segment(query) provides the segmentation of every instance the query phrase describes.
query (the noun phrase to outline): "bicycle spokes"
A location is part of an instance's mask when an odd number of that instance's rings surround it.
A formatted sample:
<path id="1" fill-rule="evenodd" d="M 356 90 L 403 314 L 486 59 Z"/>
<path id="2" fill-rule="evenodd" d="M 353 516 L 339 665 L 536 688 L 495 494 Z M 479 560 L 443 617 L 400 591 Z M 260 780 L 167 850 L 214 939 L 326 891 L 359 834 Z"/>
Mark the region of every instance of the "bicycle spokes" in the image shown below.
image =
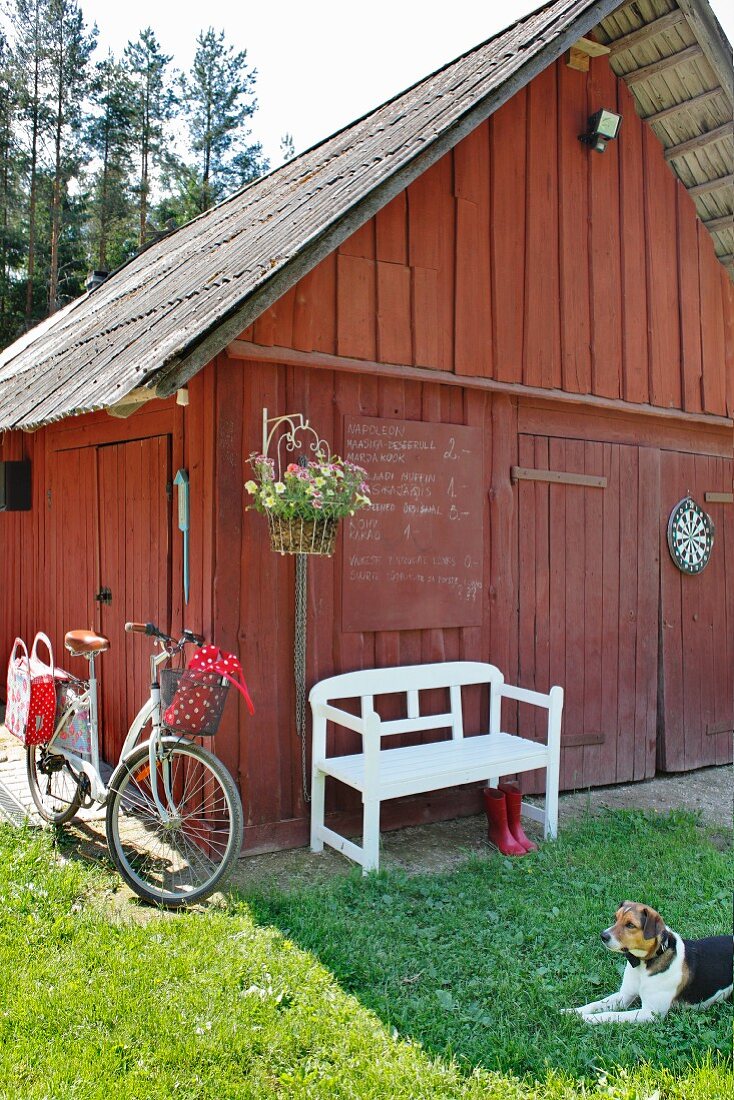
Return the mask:
<path id="1" fill-rule="evenodd" d="M 194 744 L 177 742 L 160 750 L 153 769 L 146 746 L 131 758 L 118 785 L 108 812 L 113 817 L 115 844 L 123 873 L 140 893 L 142 887 L 164 904 L 182 904 L 211 891 L 238 853 L 242 829 L 238 802 L 231 779 L 214 758 Z M 160 813 L 160 804 L 165 808 L 165 816 Z"/>

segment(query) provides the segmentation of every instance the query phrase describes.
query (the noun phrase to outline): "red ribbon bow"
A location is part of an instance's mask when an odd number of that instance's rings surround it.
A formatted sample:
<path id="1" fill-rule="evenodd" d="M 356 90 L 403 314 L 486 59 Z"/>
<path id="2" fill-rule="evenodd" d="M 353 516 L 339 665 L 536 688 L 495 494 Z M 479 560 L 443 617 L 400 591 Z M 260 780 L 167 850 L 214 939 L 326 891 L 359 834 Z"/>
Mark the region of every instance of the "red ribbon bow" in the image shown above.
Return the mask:
<path id="1" fill-rule="evenodd" d="M 242 694 L 251 715 L 255 713 L 255 709 L 244 676 L 240 662 L 235 654 L 222 651 L 215 644 L 206 644 L 195 652 L 189 662 L 188 668 L 214 672 L 225 678 Z"/>

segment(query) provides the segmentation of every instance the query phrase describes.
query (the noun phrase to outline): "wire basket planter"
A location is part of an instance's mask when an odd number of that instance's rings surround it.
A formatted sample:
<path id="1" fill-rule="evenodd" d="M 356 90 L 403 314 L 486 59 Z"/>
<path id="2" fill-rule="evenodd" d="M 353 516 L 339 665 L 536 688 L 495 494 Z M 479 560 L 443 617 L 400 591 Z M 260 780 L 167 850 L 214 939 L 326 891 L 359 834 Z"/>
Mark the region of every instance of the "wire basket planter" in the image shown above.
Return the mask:
<path id="1" fill-rule="evenodd" d="M 324 517 L 314 519 L 290 518 L 268 514 L 268 520 L 271 548 L 282 554 L 305 554 L 331 556 L 334 552 L 338 527 L 338 520 Z"/>
<path id="2" fill-rule="evenodd" d="M 220 673 L 199 669 L 168 669 L 160 670 L 161 712 L 163 725 L 170 731 L 197 737 L 215 735 L 218 729 L 230 684 Z"/>
<path id="3" fill-rule="evenodd" d="M 332 556 L 335 550 L 338 521 L 370 505 L 365 471 L 357 465 L 332 454 L 329 445 L 300 413 L 268 419 L 266 408 L 263 413 L 263 452 L 249 456 L 254 477 L 244 485 L 252 499 L 251 508 L 267 517 L 271 548 L 281 554 Z"/>

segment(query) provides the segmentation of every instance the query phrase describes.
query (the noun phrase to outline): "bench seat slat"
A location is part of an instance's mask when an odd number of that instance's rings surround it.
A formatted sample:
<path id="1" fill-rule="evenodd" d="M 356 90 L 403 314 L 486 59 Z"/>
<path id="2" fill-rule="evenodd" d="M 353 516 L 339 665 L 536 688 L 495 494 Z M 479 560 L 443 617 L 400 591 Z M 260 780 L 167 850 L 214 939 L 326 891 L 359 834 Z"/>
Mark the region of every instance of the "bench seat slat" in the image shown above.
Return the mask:
<path id="1" fill-rule="evenodd" d="M 381 799 L 403 796 L 543 767 L 547 765 L 548 751 L 545 745 L 505 733 L 464 737 L 459 740 L 446 740 L 433 743 L 386 749 L 379 755 L 379 794 Z M 326 774 L 362 792 L 365 788 L 365 757 L 362 753 L 320 760 L 317 765 Z"/>

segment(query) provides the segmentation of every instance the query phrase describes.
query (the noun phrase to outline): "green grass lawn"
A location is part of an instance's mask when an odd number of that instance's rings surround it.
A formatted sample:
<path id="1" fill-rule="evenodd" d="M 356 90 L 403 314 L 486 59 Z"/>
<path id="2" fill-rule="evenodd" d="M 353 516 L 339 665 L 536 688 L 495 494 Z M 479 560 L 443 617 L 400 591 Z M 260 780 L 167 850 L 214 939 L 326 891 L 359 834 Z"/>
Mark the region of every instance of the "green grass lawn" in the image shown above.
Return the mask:
<path id="1" fill-rule="evenodd" d="M 412 876 L 387 871 L 363 880 L 357 873 L 287 891 L 259 884 L 221 907 L 180 915 L 158 914 L 133 903 L 113 904 L 117 881 L 106 869 L 72 858 L 75 848 L 48 835 L 0 827 L 0 1097 L 16 1100 L 129 1100 L 292 1097 L 479 1098 L 494 1100 L 721 1100 L 733 1098 L 731 1004 L 704 1012 L 676 1011 L 663 1022 L 637 1027 L 592 1027 L 559 1011 L 617 988 L 621 966 L 597 938 L 623 897 L 649 901 L 685 936 L 731 931 L 732 838 L 709 834 L 690 816 L 647 817 L 639 813 L 618 812 L 566 826 L 559 841 L 524 859 L 511 862 L 492 852 L 447 874 Z"/>

